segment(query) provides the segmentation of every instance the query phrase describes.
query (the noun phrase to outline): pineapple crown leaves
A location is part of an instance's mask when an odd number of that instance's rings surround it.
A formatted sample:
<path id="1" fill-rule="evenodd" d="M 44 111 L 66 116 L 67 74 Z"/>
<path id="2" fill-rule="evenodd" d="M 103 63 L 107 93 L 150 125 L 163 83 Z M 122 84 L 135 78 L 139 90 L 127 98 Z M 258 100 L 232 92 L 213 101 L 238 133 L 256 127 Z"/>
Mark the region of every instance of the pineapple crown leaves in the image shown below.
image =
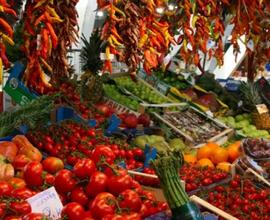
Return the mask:
<path id="1" fill-rule="evenodd" d="M 258 85 L 254 84 L 256 83 L 248 82 L 241 82 L 240 89 L 239 87 L 241 97 L 245 107 L 246 107 L 252 112 L 256 109 L 256 105 L 264 103 L 263 102 L 263 101 L 259 91 Z"/>
<path id="2" fill-rule="evenodd" d="M 84 45 L 82 48 L 80 56 L 81 67 L 82 71 L 87 71 L 87 70 L 95 74 L 102 68 L 103 63 L 100 58 L 100 54 L 104 47 L 103 42 L 100 38 L 100 34 L 98 28 L 97 30 L 93 32 L 88 41 L 84 35 L 82 37 L 82 41 Z"/>

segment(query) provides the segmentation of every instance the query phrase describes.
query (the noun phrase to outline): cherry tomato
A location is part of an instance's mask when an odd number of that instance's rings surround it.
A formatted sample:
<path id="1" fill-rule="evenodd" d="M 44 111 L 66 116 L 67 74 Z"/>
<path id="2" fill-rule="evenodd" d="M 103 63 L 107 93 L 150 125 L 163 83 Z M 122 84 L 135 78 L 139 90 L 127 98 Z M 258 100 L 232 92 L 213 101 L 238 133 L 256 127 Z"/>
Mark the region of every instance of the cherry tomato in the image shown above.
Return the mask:
<path id="1" fill-rule="evenodd" d="M 91 159 L 80 159 L 75 165 L 73 169 L 73 171 L 77 177 L 82 179 L 87 177 L 91 177 L 92 174 L 96 171 L 96 167 L 94 163 Z"/>
<path id="2" fill-rule="evenodd" d="M 23 202 L 11 202 L 10 205 L 10 209 L 17 214 L 19 214 L 23 215 L 27 214 L 31 212 L 31 207 L 29 203 L 25 201 L 21 201 Z"/>
<path id="3" fill-rule="evenodd" d="M 134 150 L 132 151 L 134 156 L 138 159 L 142 159 L 144 156 L 144 151 L 143 150 L 139 148 L 134 148 L 136 149 L 132 149 Z"/>
<path id="4" fill-rule="evenodd" d="M 115 198 L 112 194 L 104 192 L 99 194 L 96 197 L 93 201 L 91 206 L 91 210 L 92 214 L 95 219 L 102 219 L 102 217 L 103 217 L 110 214 L 114 214 L 115 210 L 116 199 Z"/>
<path id="5" fill-rule="evenodd" d="M 93 174 L 90 179 L 89 183 L 86 188 L 86 192 L 89 197 L 93 197 L 100 193 L 105 191 L 107 187 L 108 183 L 108 177 L 103 173 L 98 171 L 94 173 Z"/>
<path id="6" fill-rule="evenodd" d="M 102 160 L 103 158 L 107 163 L 111 164 L 113 163 L 115 159 L 115 155 L 111 149 L 111 148 L 105 145 L 97 145 L 93 151 L 92 152 L 92 156 L 91 158 L 94 162 L 96 164 Z"/>
<path id="7" fill-rule="evenodd" d="M 134 155 L 132 150 L 128 150 L 127 149 L 126 154 L 127 159 L 134 159 Z"/>
<path id="8" fill-rule="evenodd" d="M 86 134 L 90 137 L 95 137 L 96 136 L 95 129 L 91 128 L 87 130 Z"/>
<path id="9" fill-rule="evenodd" d="M 64 169 L 64 164 L 62 160 L 56 157 L 50 157 L 46 158 L 46 159 L 42 161 L 43 169 L 51 174 L 54 174 L 63 169 Z"/>
<path id="10" fill-rule="evenodd" d="M 38 187 L 43 185 L 43 180 L 42 176 L 43 168 L 41 163 L 33 161 L 28 164 L 25 169 L 24 176 L 25 181 L 29 187 Z"/>
<path id="11" fill-rule="evenodd" d="M 56 174 L 55 181 L 55 186 L 57 191 L 63 193 L 71 192 L 75 187 L 76 185 L 76 181 L 73 177 L 73 173 L 70 171 L 66 169 L 64 169 L 60 171 Z"/>
<path id="12" fill-rule="evenodd" d="M 83 207 L 78 203 L 74 202 L 70 202 L 72 203 L 69 203 L 64 207 L 62 211 L 61 215 L 64 219 L 65 217 L 69 220 L 78 220 L 83 218 L 84 216 L 85 211 Z"/>
<path id="13" fill-rule="evenodd" d="M 80 187 L 76 187 L 71 193 L 70 197 L 71 201 L 76 202 L 82 205 L 82 206 L 86 206 L 84 205 L 88 204 L 89 201 L 87 196 L 84 191 L 82 187 L 78 186 Z"/>
<path id="14" fill-rule="evenodd" d="M 6 196 L 10 196 L 13 189 L 12 185 L 8 183 L 5 181 L 0 181 L 0 197 Z"/>
<path id="15" fill-rule="evenodd" d="M 118 201 L 119 199 L 119 206 L 124 209 L 128 209 L 128 210 L 136 212 L 140 211 L 142 204 L 142 202 L 139 195 L 134 191 L 129 189 L 126 190 L 119 194 Z"/>

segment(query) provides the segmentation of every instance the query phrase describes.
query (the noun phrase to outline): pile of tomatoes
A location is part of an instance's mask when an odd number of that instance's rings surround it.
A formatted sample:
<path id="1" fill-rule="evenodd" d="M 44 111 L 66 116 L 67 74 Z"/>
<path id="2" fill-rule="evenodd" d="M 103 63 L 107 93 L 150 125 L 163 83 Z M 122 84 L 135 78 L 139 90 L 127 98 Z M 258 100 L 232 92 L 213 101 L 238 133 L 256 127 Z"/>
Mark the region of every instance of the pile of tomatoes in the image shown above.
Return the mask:
<path id="1" fill-rule="evenodd" d="M 203 187 L 211 187 L 214 185 L 212 184 L 217 184 L 225 180 L 229 180 L 230 177 L 229 174 L 223 171 L 214 168 L 204 167 L 200 167 L 193 165 L 188 164 L 184 164 L 182 168 L 180 169 L 179 174 L 181 180 L 185 181 L 185 188 L 187 192 L 197 191 L 195 190 L 203 189 Z M 135 179 L 142 184 L 148 186 L 158 187 L 159 185 L 159 180 L 156 178 L 146 177 L 140 176 L 136 176 Z M 144 168 L 142 172 L 147 174 L 154 175 L 155 175 L 155 171 L 153 169 L 149 168 Z"/>
<path id="2" fill-rule="evenodd" d="M 202 196 L 206 197 L 208 202 L 221 209 L 229 213 L 240 220 L 270 220 L 270 190 L 268 189 L 265 190 L 256 188 L 250 180 L 241 180 L 240 176 L 237 175 L 230 183 L 226 185 L 216 186 L 214 190 Z"/>
<path id="3" fill-rule="evenodd" d="M 59 124 L 54 124 L 47 128 L 36 130 L 28 134 L 27 136 L 31 143 L 42 151 L 51 156 L 56 156 L 64 161 L 63 162 L 72 166 L 81 158 L 87 158 L 91 157 L 96 163 L 99 159 L 100 154 L 105 156 L 107 161 L 118 163 L 123 162 L 127 169 L 135 169 L 143 166 L 144 154 L 143 150 L 136 148 L 131 148 L 126 142 L 119 140 L 114 140 L 104 137 L 102 131 L 87 127 L 80 123 L 77 123 L 73 121 L 66 121 Z"/>
<path id="4" fill-rule="evenodd" d="M 63 162 L 58 158 L 54 157 L 50 157 L 41 162 L 31 162 L 26 165 L 23 171 L 23 175 L 21 179 L 14 180 L 11 182 L 4 181 L 0 182 L 0 219 L 27 220 L 45 219 L 39 214 L 35 214 L 31 213 L 31 207 L 25 200 L 42 191 L 54 185 L 64 206 L 61 214 L 64 219 L 75 220 L 82 219 L 109 220 L 118 219 L 129 220 L 127 219 L 139 220 L 156 213 L 169 209 L 166 203 L 158 202 L 152 194 L 143 190 L 138 182 L 128 175 L 127 171 L 112 164 L 110 158 L 103 160 L 99 156 L 99 161 L 95 161 L 97 157 L 93 157 L 93 160 L 87 158 L 79 159 L 74 166 L 73 170 L 63 169 Z"/>

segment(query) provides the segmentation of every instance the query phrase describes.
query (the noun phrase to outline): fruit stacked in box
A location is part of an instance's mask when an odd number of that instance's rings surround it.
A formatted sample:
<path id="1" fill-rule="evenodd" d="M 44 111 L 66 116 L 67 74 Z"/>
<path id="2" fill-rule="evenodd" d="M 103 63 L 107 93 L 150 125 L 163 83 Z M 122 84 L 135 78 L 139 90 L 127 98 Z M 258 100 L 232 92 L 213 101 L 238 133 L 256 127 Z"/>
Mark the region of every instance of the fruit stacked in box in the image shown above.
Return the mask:
<path id="1" fill-rule="evenodd" d="M 138 79 L 138 81 L 137 83 L 133 81 L 130 77 L 124 77 L 119 77 L 114 79 L 117 85 L 120 87 L 124 88 L 134 95 L 141 99 L 142 100 L 148 103 L 155 104 L 169 103 L 172 101 L 171 100 L 164 96 L 163 96 L 152 88 L 147 85 Z"/>
<path id="2" fill-rule="evenodd" d="M 207 116 L 199 112 L 192 108 L 185 108 L 180 111 L 176 112 L 166 112 L 162 115 L 157 115 L 155 116 L 175 130 L 175 127 L 179 131 L 179 135 L 185 135 L 188 139 L 194 146 L 208 142 L 208 141 L 224 131 L 226 128 L 226 126 L 216 122 Z"/>

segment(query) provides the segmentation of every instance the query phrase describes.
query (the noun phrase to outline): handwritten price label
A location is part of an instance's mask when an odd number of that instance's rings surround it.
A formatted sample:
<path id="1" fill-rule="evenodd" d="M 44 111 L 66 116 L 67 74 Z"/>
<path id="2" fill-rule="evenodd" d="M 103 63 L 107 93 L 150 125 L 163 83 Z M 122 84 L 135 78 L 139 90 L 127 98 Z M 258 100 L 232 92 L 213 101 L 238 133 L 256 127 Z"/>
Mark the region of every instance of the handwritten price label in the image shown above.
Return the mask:
<path id="1" fill-rule="evenodd" d="M 37 213 L 41 213 L 45 215 L 50 217 L 55 220 L 60 218 L 61 216 L 61 212 L 63 208 L 63 206 L 59 197 L 54 187 L 52 187 L 40 193 L 39 193 L 32 197 L 28 199 L 27 200 L 31 206 L 32 210 L 32 212 Z"/>
<path id="2" fill-rule="evenodd" d="M 256 107 L 258 111 L 259 114 L 263 114 L 269 112 L 269 111 L 266 105 L 264 104 L 258 104 L 260 105 L 256 105 Z"/>

